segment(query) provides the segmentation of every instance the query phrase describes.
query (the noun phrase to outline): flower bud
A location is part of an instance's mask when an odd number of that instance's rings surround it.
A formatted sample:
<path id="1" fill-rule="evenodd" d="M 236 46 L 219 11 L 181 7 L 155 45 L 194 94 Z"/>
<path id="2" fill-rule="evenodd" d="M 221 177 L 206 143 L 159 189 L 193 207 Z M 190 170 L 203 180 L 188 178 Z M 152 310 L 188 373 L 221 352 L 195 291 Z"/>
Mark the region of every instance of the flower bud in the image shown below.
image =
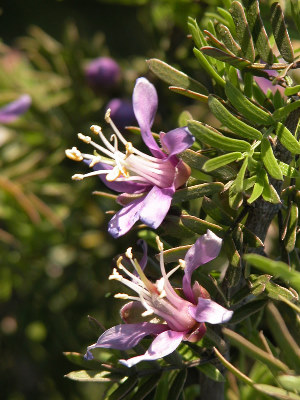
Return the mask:
<path id="1" fill-rule="evenodd" d="M 111 90 L 115 88 L 119 82 L 121 78 L 121 71 L 119 66 L 116 61 L 109 57 L 100 57 L 95 59 L 88 64 L 85 69 L 85 75 L 87 80 L 89 84 L 94 90 L 99 91 L 107 91 Z"/>
<path id="2" fill-rule="evenodd" d="M 110 109 L 110 116 L 114 123 L 120 131 L 124 131 L 125 126 L 136 125 L 137 123 L 131 102 L 132 101 L 115 98 L 110 101 L 106 107 L 106 109 Z"/>

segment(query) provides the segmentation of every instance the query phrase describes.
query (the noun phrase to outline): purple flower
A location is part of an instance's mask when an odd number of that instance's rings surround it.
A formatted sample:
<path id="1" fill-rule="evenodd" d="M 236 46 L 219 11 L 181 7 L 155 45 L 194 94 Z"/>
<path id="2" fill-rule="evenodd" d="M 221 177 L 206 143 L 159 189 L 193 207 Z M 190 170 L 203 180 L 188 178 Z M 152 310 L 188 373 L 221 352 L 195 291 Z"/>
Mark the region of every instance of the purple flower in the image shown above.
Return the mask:
<path id="1" fill-rule="evenodd" d="M 85 142 L 92 144 L 97 151 L 97 155 L 83 154 L 75 147 L 70 150 L 66 150 L 66 155 L 76 161 L 85 160 L 94 171 L 84 175 L 76 174 L 71 178 L 78 180 L 91 176 L 98 175 L 109 188 L 123 194 L 118 197 L 118 202 L 124 207 L 110 219 L 108 231 L 115 239 L 128 232 L 138 219 L 155 230 L 161 223 L 169 210 L 175 190 L 186 182 L 190 174 L 190 168 L 176 156 L 192 145 L 195 140 L 186 127 L 174 129 L 166 133 L 160 132 L 160 141 L 163 149 L 159 147 L 151 133 L 151 129 L 157 108 L 158 102 L 157 94 L 154 86 L 146 78 L 138 78 L 133 93 L 133 109 L 141 130 L 142 138 L 153 156 L 144 153 L 133 147 L 132 143 L 127 141 L 116 127 L 110 116 L 109 109 L 105 118 L 115 132 L 112 136 L 113 144 L 105 138 L 99 126 L 92 125 L 91 129 L 94 133 L 99 135 L 105 147 L 98 145 L 90 137 L 79 134 L 79 138 Z M 120 151 L 118 140 L 125 146 L 125 153 Z"/>
<path id="2" fill-rule="evenodd" d="M 136 120 L 132 104 L 132 102 L 128 100 L 124 100 L 117 98 L 110 100 L 105 110 L 110 109 L 110 116 L 117 128 L 122 132 L 123 132 L 125 127 L 127 126 L 136 125 Z"/>
<path id="3" fill-rule="evenodd" d="M 28 95 L 22 95 L 16 100 L 12 102 L 1 108 L 0 109 L 0 123 L 6 124 L 7 123 L 13 122 L 21 115 L 27 111 L 31 104 L 31 97 Z"/>
<path id="4" fill-rule="evenodd" d="M 265 94 L 267 94 L 268 90 L 271 90 L 272 93 L 275 94 L 277 90 L 278 90 L 283 97 L 285 88 L 279 84 L 273 85 L 272 81 L 272 77 L 274 78 L 278 76 L 278 72 L 274 70 L 265 70 L 265 72 L 269 74 L 269 79 L 263 77 L 255 76 L 254 79 L 255 81 L 264 93 Z"/>
<path id="5" fill-rule="evenodd" d="M 96 343 L 88 347 L 85 357 L 89 360 L 93 358 L 91 350 L 97 348 L 109 348 L 121 350 L 127 350 L 137 345 L 144 337 L 151 335 L 155 337 L 148 350 L 142 355 L 131 358 L 127 360 L 123 359 L 119 361 L 129 368 L 142 361 L 155 360 L 166 356 L 174 351 L 182 341 L 190 341 L 194 342 L 200 340 L 206 332 L 205 322 L 216 324 L 227 322 L 232 316 L 233 312 L 224 308 L 208 298 L 203 298 L 203 292 L 197 282 L 191 287 L 191 273 L 201 265 L 210 261 L 218 255 L 222 245 L 222 240 L 209 230 L 206 235 L 201 236 L 186 254 L 184 261 L 180 259 L 180 265 L 166 274 L 163 257 L 163 245 L 157 237 L 157 241 L 160 252 L 160 266 L 162 278 L 154 283 L 149 281 L 137 260 L 133 258 L 130 247 L 126 253 L 138 275 L 129 272 L 122 264 L 122 258 L 118 259 L 117 266 L 127 277 L 125 277 L 115 269 L 109 279 L 116 279 L 137 293 L 137 296 L 129 296 L 125 294 L 118 294 L 114 297 L 132 300 L 121 309 L 121 315 L 125 323 L 111 328 L 102 334 Z M 182 291 L 185 298 L 181 297 L 173 288 L 168 279 L 180 266 L 184 266 L 184 274 Z"/>
<path id="6" fill-rule="evenodd" d="M 116 87 L 120 80 L 121 76 L 121 71 L 119 66 L 116 61 L 109 57 L 100 57 L 95 59 L 88 64 L 85 69 L 86 78 L 89 84 L 93 89 L 100 90 L 110 90 Z"/>

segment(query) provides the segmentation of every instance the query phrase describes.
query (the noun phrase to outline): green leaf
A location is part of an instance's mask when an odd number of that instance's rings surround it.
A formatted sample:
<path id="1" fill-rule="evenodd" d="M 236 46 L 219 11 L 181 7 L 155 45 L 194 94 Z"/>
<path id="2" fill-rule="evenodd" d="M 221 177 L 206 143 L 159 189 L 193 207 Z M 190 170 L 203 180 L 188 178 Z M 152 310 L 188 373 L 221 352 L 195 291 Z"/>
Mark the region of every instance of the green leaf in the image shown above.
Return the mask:
<path id="1" fill-rule="evenodd" d="M 233 54 L 225 52 L 221 50 L 214 47 L 206 46 L 205 46 L 200 49 L 202 53 L 233 66 L 239 69 L 243 69 L 243 68 L 251 66 L 251 62 L 241 57 L 234 56 Z"/>
<path id="2" fill-rule="evenodd" d="M 223 190 L 224 186 L 224 184 L 220 182 L 213 182 L 209 183 L 206 183 L 188 187 L 183 189 L 180 189 L 175 192 L 172 201 L 173 205 L 174 204 L 184 201 L 186 201 L 202 197 L 205 195 L 214 194 L 212 193 L 217 193 Z"/>
<path id="3" fill-rule="evenodd" d="M 182 88 L 187 89 L 207 95 L 208 93 L 207 89 L 199 82 L 191 78 L 187 75 L 164 62 L 158 59 L 148 59 L 147 63 L 151 71 L 156 75 L 162 80 L 167 83 L 173 86 L 177 86 Z"/>
<path id="4" fill-rule="evenodd" d="M 285 400 L 300 400 L 300 396 L 294 393 L 286 391 L 285 389 L 280 388 L 265 384 L 254 384 L 253 387 L 260 392 L 268 395 L 272 397 L 273 398 Z"/>
<path id="5" fill-rule="evenodd" d="M 222 203 L 216 201 L 205 196 L 203 199 L 202 204 L 202 208 L 207 215 L 208 215 L 218 223 L 229 226 L 233 223 L 233 218 L 225 211 L 223 205 L 222 207 Z"/>
<path id="6" fill-rule="evenodd" d="M 282 376 L 278 376 L 277 378 L 279 382 L 283 387 L 285 389 L 293 391 L 299 391 L 300 385 L 300 376 L 290 375 L 280 375 Z"/>
<path id="7" fill-rule="evenodd" d="M 182 95 L 199 101 L 205 103 L 207 103 L 209 97 L 203 94 L 200 94 L 197 92 L 187 89 L 180 87 L 174 86 L 170 86 L 169 89 L 171 91 Z"/>
<path id="8" fill-rule="evenodd" d="M 243 382 L 249 385 L 253 385 L 253 381 L 248 377 L 244 374 L 227 360 L 217 349 L 217 348 L 214 347 L 214 352 L 215 350 L 216 355 L 223 365 L 235 376 Z"/>
<path id="9" fill-rule="evenodd" d="M 296 85 L 291 87 L 286 87 L 284 93 L 286 96 L 290 96 L 298 94 L 300 91 L 300 85 Z M 292 103 L 291 103 L 289 104 L 294 104 Z"/>
<path id="10" fill-rule="evenodd" d="M 223 231 L 222 227 L 218 225 L 199 218 L 194 216 L 186 215 L 182 215 L 181 218 L 183 225 L 185 226 L 194 232 L 200 235 L 202 235 L 206 233 L 207 229 L 209 229 L 215 233 L 218 233 Z"/>
<path id="11" fill-rule="evenodd" d="M 248 163 L 248 157 L 245 157 L 245 158 L 241 167 L 237 175 L 235 182 L 235 187 L 237 192 L 242 192 L 243 190 L 243 188 L 244 178 Z"/>
<path id="12" fill-rule="evenodd" d="M 277 137 L 284 147 L 288 150 L 293 154 L 300 154 L 300 145 L 296 138 L 294 136 L 289 130 L 289 129 L 279 122 L 277 125 L 276 132 Z M 300 100 L 299 102 L 299 107 L 300 105 Z"/>
<path id="13" fill-rule="evenodd" d="M 291 11 L 292 17 L 294 21 L 299 33 L 300 33 L 300 5 L 298 0 L 291 0 Z"/>
<path id="14" fill-rule="evenodd" d="M 289 103 L 283 107 L 278 108 L 272 115 L 273 119 L 277 121 L 280 121 L 285 120 L 286 117 L 293 111 L 300 107 L 300 100 L 299 100 Z"/>
<path id="15" fill-rule="evenodd" d="M 251 231 L 243 225 L 241 224 L 238 225 L 241 227 L 243 234 L 244 242 L 248 244 L 250 248 L 251 247 L 256 248 L 264 246 L 263 242 L 261 241 L 259 237 L 258 237 Z"/>
<path id="16" fill-rule="evenodd" d="M 90 369 L 101 369 L 101 365 L 98 361 L 94 360 L 87 360 L 85 359 L 83 354 L 78 353 L 74 352 L 63 352 L 64 356 L 71 362 L 81 367 L 87 368 Z"/>
<path id="17" fill-rule="evenodd" d="M 257 174 L 257 178 L 252 192 L 250 198 L 246 201 L 250 204 L 251 204 L 256 200 L 257 200 L 262 193 L 264 189 L 264 183 L 266 174 L 267 175 L 264 169 L 260 169 Z"/>
<path id="18" fill-rule="evenodd" d="M 202 49 L 201 47 L 201 51 L 196 48 L 194 48 L 193 51 L 197 59 L 204 70 L 214 79 L 216 83 L 222 86 L 225 86 L 225 82 L 223 78 L 222 78 L 211 64 L 207 58 L 201 53 Z"/>
<path id="19" fill-rule="evenodd" d="M 251 274 L 249 277 L 250 287 L 251 293 L 256 296 L 258 296 L 265 291 L 267 283 L 269 282 L 272 277 L 271 275 L 266 275 L 268 274 L 263 275 L 259 275 Z"/>
<path id="20" fill-rule="evenodd" d="M 137 392 L 132 396 L 130 400 L 142 400 L 155 389 L 161 377 L 161 374 L 154 374 L 149 378 L 145 379 L 143 383 L 139 385 Z"/>
<path id="21" fill-rule="evenodd" d="M 287 231 L 284 242 L 285 242 L 285 247 L 288 253 L 294 250 L 297 236 L 298 222 L 298 215 L 299 211 L 298 207 L 296 203 L 292 203 L 290 207 L 290 212 L 288 224 L 287 229 Z"/>
<path id="22" fill-rule="evenodd" d="M 235 161 L 242 156 L 242 152 L 233 152 L 227 154 L 210 159 L 204 164 L 203 169 L 205 172 L 209 172 L 219 168 L 224 167 L 223 166 Z"/>
<path id="23" fill-rule="evenodd" d="M 274 358 L 273 356 L 268 353 L 247 340 L 242 336 L 233 331 L 223 327 L 222 331 L 231 344 L 233 345 L 243 352 L 251 357 L 255 360 L 259 360 L 271 368 L 282 371 L 286 371 L 290 368 L 278 359 Z"/>
<path id="24" fill-rule="evenodd" d="M 243 305 L 237 309 L 235 311 L 232 318 L 231 317 L 230 323 L 233 324 L 239 323 L 244 320 L 248 318 L 252 315 L 260 311 L 266 306 L 267 302 L 267 300 L 263 299 L 265 300 L 255 300 Z"/>
<path id="25" fill-rule="evenodd" d="M 199 49 L 203 46 L 207 45 L 207 43 L 203 34 L 199 28 L 199 27 L 196 20 L 190 17 L 188 17 L 188 27 L 191 34 L 196 45 Z"/>
<path id="26" fill-rule="evenodd" d="M 220 372 L 218 368 L 217 369 L 214 365 L 207 363 L 209 364 L 205 364 L 198 366 L 198 369 L 205 375 L 210 379 L 217 382 L 225 382 L 225 379 L 221 372 Z"/>
<path id="27" fill-rule="evenodd" d="M 229 82 L 226 82 L 225 91 L 228 98 L 231 103 L 239 112 L 249 120 L 257 124 L 269 125 L 273 125 L 274 121 L 269 113 L 251 102 L 243 93 Z"/>
<path id="28" fill-rule="evenodd" d="M 85 382 L 119 382 L 120 380 L 120 375 L 118 374 L 114 374 L 109 371 L 104 371 L 98 372 L 100 371 L 84 370 L 80 370 L 76 371 L 73 371 L 64 376 L 66 377 L 73 380 Z"/>
<path id="29" fill-rule="evenodd" d="M 281 55 L 286 61 L 290 62 L 294 62 L 294 54 L 292 45 L 290 40 L 282 10 L 279 3 L 274 2 L 271 7 L 271 23 L 274 36 L 278 49 Z"/>
<path id="30" fill-rule="evenodd" d="M 138 381 L 136 376 L 130 376 L 122 383 L 119 386 L 114 392 L 109 395 L 109 400 L 120 400 L 126 398 L 127 395 L 133 391 L 137 384 L 137 380 Z"/>
<path id="31" fill-rule="evenodd" d="M 264 26 L 261 18 L 259 6 L 259 0 L 253 0 L 248 3 L 246 9 L 247 19 L 249 26 L 255 45 L 255 47 L 260 56 L 262 60 L 269 64 L 273 64 L 273 55 L 270 43 Z"/>
<path id="32" fill-rule="evenodd" d="M 182 392 L 183 391 L 187 376 L 187 369 L 182 369 L 184 370 L 179 371 L 176 376 L 170 388 L 169 388 L 167 400 L 178 400 L 180 395 Z"/>
<path id="33" fill-rule="evenodd" d="M 192 116 L 190 112 L 185 110 L 183 111 L 182 111 L 178 118 L 178 126 L 186 126 L 188 121 L 192 119 Z"/>
<path id="34" fill-rule="evenodd" d="M 239 57 L 241 53 L 241 49 L 232 36 L 230 30 L 224 25 L 220 23 L 216 25 L 216 28 L 218 36 L 223 42 L 227 49 L 235 55 Z"/>
<path id="35" fill-rule="evenodd" d="M 227 23 L 226 24 L 229 28 L 234 36 L 236 35 L 236 31 L 234 22 L 232 16 L 228 10 L 227 12 L 227 9 L 221 7 L 217 7 L 217 10 L 219 13 L 224 19 Z M 232 2 L 230 0 L 230 6 Z M 229 8 L 231 7 L 227 7 L 225 8 Z"/>
<path id="36" fill-rule="evenodd" d="M 209 95 L 208 100 L 209 107 L 212 112 L 219 121 L 225 126 L 229 128 L 233 132 L 244 138 L 252 140 L 261 140 L 262 136 L 261 132 L 245 123 L 241 121 L 233 115 L 227 109 L 215 96 Z"/>
<path id="37" fill-rule="evenodd" d="M 264 137 L 262 140 L 261 145 L 261 157 L 264 164 L 269 174 L 274 178 L 279 180 L 283 180 L 283 176 L 281 170 L 278 165 L 277 161 L 273 153 L 273 151 L 270 143 L 268 139 Z"/>
<path id="38" fill-rule="evenodd" d="M 237 192 L 235 186 L 235 182 L 233 182 L 229 189 L 229 204 L 232 209 L 237 210 L 242 205 L 243 201 L 243 195 L 241 192 Z"/>
<path id="39" fill-rule="evenodd" d="M 267 281 L 265 288 L 267 293 L 269 297 L 275 300 L 282 301 L 283 298 L 289 300 L 297 300 L 297 297 L 296 297 L 294 292 L 271 281 L 269 281 L 268 283 Z"/>
<path id="40" fill-rule="evenodd" d="M 279 160 L 278 165 L 283 175 L 289 177 L 294 178 L 298 178 L 300 177 L 300 173 L 293 167 Z"/>
<path id="41" fill-rule="evenodd" d="M 278 204 L 281 203 L 281 200 L 279 195 L 273 186 L 273 185 L 270 184 L 269 181 L 267 174 L 265 174 L 263 178 L 264 180 L 264 187 L 262 192 L 262 196 L 264 200 L 270 202 L 274 204 Z"/>
<path id="42" fill-rule="evenodd" d="M 205 163 L 210 159 L 198 152 L 196 152 L 190 149 L 189 148 L 178 156 L 190 166 L 190 167 L 204 172 L 203 167 Z M 233 179 L 236 175 L 236 173 L 235 169 L 229 166 L 223 166 L 223 167 L 210 172 L 210 176 L 211 175 L 219 179 L 225 180 L 229 180 Z"/>
<path id="43" fill-rule="evenodd" d="M 187 251 L 188 251 L 191 246 L 192 245 L 184 245 L 186 246 L 182 246 L 171 248 L 173 249 L 165 250 L 163 251 L 164 259 L 165 263 L 176 262 L 178 262 L 179 259 L 184 259 L 185 256 Z M 160 254 L 156 255 L 156 258 L 159 259 L 159 255 Z M 206 232 L 205 230 L 204 234 Z"/>
<path id="44" fill-rule="evenodd" d="M 258 269 L 262 270 L 262 271 L 271 275 L 279 277 L 292 286 L 297 290 L 300 291 L 300 273 L 296 271 L 290 269 L 288 265 L 281 261 L 275 261 L 259 255 L 257 254 L 247 254 L 243 257 L 249 264 L 253 265 Z"/>
<path id="45" fill-rule="evenodd" d="M 250 151 L 251 146 L 248 142 L 241 140 L 234 139 L 223 136 L 221 133 L 197 121 L 192 120 L 188 122 L 188 127 L 192 134 L 198 139 L 206 144 L 224 151 L 230 151 L 228 152 L 237 151 L 246 152 Z"/>
<path id="46" fill-rule="evenodd" d="M 241 3 L 237 1 L 233 1 L 231 5 L 230 12 L 234 21 L 236 29 L 236 35 L 239 43 L 241 47 L 242 52 L 245 58 L 253 63 L 255 60 L 255 53 L 254 46 L 251 34 L 249 27 L 243 7 Z"/>

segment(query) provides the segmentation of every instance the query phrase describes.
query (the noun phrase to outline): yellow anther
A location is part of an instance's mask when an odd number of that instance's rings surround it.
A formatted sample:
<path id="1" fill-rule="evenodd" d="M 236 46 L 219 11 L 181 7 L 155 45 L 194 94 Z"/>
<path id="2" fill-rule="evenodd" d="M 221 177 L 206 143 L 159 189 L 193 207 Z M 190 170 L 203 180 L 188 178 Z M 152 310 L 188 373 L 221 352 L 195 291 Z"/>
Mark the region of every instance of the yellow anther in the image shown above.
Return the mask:
<path id="1" fill-rule="evenodd" d="M 82 174 L 76 174 L 72 176 L 72 180 L 83 180 L 84 179 L 84 175 Z"/>
<path id="2" fill-rule="evenodd" d="M 125 159 L 129 157 L 133 152 L 133 146 L 131 142 L 127 142 L 125 146 L 126 150 L 126 155 Z"/>
<path id="3" fill-rule="evenodd" d="M 121 173 L 120 167 L 116 166 L 106 175 L 106 180 L 110 182 L 112 182 L 116 180 L 116 179 L 120 177 Z"/>
<path id="4" fill-rule="evenodd" d="M 159 251 L 163 251 L 163 244 L 160 239 L 159 236 L 156 236 L 156 241 L 158 248 Z"/>
<path id="5" fill-rule="evenodd" d="M 183 259 L 179 259 L 179 263 L 181 268 L 184 269 L 185 269 L 186 265 L 185 261 Z"/>
<path id="6" fill-rule="evenodd" d="M 127 300 L 129 297 L 127 294 L 121 293 L 116 294 L 114 296 L 115 298 Z"/>
<path id="7" fill-rule="evenodd" d="M 84 142 L 88 144 L 91 143 L 92 140 L 91 137 L 83 135 L 82 133 L 78 133 L 78 138 Z"/>
<path id="8" fill-rule="evenodd" d="M 102 131 L 101 127 L 97 125 L 92 125 L 90 128 L 90 129 L 95 135 L 99 135 Z"/>
<path id="9" fill-rule="evenodd" d="M 123 265 L 121 263 L 123 258 L 122 256 L 118 256 L 120 257 L 118 258 L 116 263 L 118 268 L 121 268 L 119 267 Z"/>
<path id="10" fill-rule="evenodd" d="M 125 256 L 126 254 L 126 257 L 130 258 L 128 259 L 133 259 L 132 251 L 132 247 L 129 247 L 126 251 Z"/>
<path id="11" fill-rule="evenodd" d="M 112 109 L 108 108 L 105 114 L 105 120 L 108 124 L 109 123 L 111 122 L 110 113 L 111 115 L 111 110 Z"/>
<path id="12" fill-rule="evenodd" d="M 75 147 L 71 148 L 73 149 L 69 149 L 65 150 L 65 153 L 68 158 L 74 161 L 82 161 L 83 159 L 83 157 L 80 151 Z"/>

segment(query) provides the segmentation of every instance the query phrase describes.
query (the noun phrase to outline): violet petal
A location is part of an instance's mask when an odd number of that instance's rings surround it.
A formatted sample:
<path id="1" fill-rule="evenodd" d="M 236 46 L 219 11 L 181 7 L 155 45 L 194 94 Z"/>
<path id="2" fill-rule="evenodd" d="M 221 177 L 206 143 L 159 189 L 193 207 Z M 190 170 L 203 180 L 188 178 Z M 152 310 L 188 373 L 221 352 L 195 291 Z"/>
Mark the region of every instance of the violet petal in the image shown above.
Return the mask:
<path id="1" fill-rule="evenodd" d="M 166 188 L 161 188 L 154 186 L 144 199 L 143 206 L 140 212 L 140 220 L 148 226 L 155 229 L 161 224 L 167 213 L 170 207 L 173 195 L 175 191 L 174 186 Z"/>
<path id="2" fill-rule="evenodd" d="M 31 97 L 28 95 L 22 95 L 16 100 L 12 102 L 1 108 L 0 109 L 0 123 L 9 123 L 14 121 L 21 115 L 27 111 L 31 104 Z"/>
<path id="3" fill-rule="evenodd" d="M 193 135 L 189 131 L 187 127 L 183 127 L 181 128 L 177 128 L 168 132 L 164 134 L 160 134 L 160 140 L 163 148 L 167 153 L 170 156 L 178 154 L 182 152 L 188 148 L 194 143 L 195 139 Z"/>
<path id="4" fill-rule="evenodd" d="M 148 189 L 150 185 L 148 185 L 137 183 L 130 181 L 107 181 L 106 179 L 106 175 L 99 175 L 99 177 L 106 186 L 110 189 L 114 191 L 123 193 L 123 192 L 131 194 L 142 193 Z M 98 170 L 111 170 L 112 168 L 110 165 L 100 162 L 93 167 L 93 170 L 97 171 Z M 85 160 L 86 165 L 87 164 L 88 165 L 92 162 L 89 160 Z"/>
<path id="5" fill-rule="evenodd" d="M 212 260 L 217 257 L 221 249 L 222 245 L 222 239 L 215 235 L 212 231 L 208 230 L 206 234 L 199 237 L 195 243 L 188 251 L 186 254 L 185 259 L 186 266 L 184 270 L 183 285 L 183 290 L 185 295 L 188 300 L 194 303 L 195 301 L 194 295 L 191 286 L 191 282 L 192 272 L 200 266 Z"/>
<path id="6" fill-rule="evenodd" d="M 142 209 L 145 198 L 143 197 L 132 201 L 132 202 L 125 206 L 113 216 L 108 225 L 108 231 L 115 239 L 127 233 L 138 219 L 139 219 L 140 215 L 140 210 Z"/>
<path id="7" fill-rule="evenodd" d="M 141 323 L 133 324 L 123 324 L 115 326 L 109 329 L 102 334 L 94 345 L 88 346 L 87 351 L 85 358 L 89 359 L 93 358 L 92 354 L 90 350 L 97 348 L 110 348 L 120 350 L 127 350 L 137 345 L 145 336 L 153 334 L 155 335 L 159 334 L 167 329 L 167 326 L 163 324 L 156 324 L 145 322 Z"/>
<path id="8" fill-rule="evenodd" d="M 149 361 L 158 359 L 166 356 L 173 352 L 178 347 L 182 340 L 186 332 L 180 332 L 168 330 L 158 335 L 156 338 L 155 338 L 147 351 L 143 355 L 137 356 L 127 360 L 119 360 L 119 362 L 126 366 L 130 368 L 131 367 L 142 361 Z"/>
<path id="9" fill-rule="evenodd" d="M 217 303 L 209 299 L 198 298 L 198 304 L 195 306 L 190 306 L 188 309 L 189 313 L 196 321 L 201 322 L 207 322 L 212 324 L 216 324 L 228 322 L 231 318 L 233 314 L 233 311 L 228 310 Z"/>
<path id="10" fill-rule="evenodd" d="M 152 136 L 151 129 L 157 109 L 158 101 L 157 93 L 155 88 L 146 78 L 142 77 L 142 78 L 137 79 L 133 92 L 133 107 L 136 118 L 140 127 L 143 140 L 150 150 L 154 156 L 161 158 L 164 157 L 164 153 L 160 149 L 158 145 Z"/>

